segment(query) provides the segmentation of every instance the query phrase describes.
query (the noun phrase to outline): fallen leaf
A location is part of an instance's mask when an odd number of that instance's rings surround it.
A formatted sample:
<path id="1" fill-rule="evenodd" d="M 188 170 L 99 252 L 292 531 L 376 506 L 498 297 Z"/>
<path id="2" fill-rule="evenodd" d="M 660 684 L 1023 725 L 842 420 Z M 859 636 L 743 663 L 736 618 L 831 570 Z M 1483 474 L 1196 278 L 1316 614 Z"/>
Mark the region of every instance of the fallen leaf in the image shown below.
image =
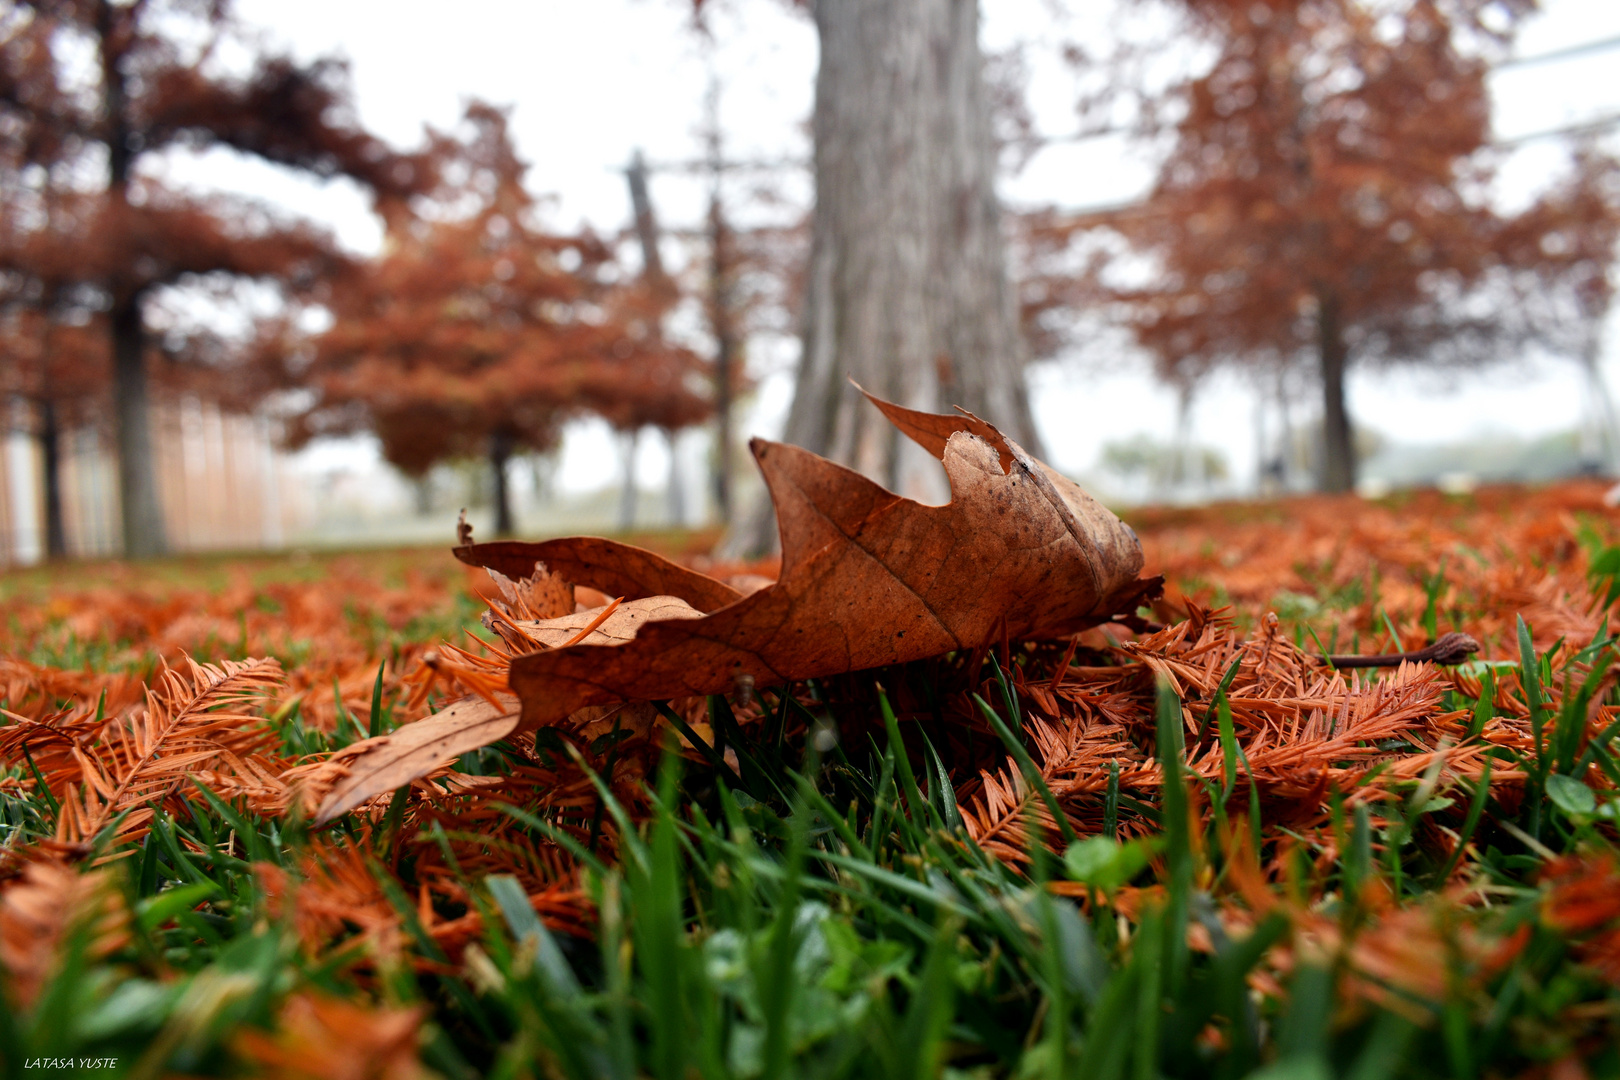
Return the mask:
<path id="1" fill-rule="evenodd" d="M 410 779 L 441 759 L 521 730 L 556 724 L 588 706 L 725 693 L 749 679 L 761 686 L 883 666 L 1014 639 L 1069 633 L 1131 611 L 1158 588 L 1159 579 L 1139 579 L 1143 554 L 1132 530 L 1083 491 L 972 414 L 941 416 L 915 412 L 872 399 L 897 427 L 943 462 L 954 496 L 945 506 L 926 506 L 891 493 L 863 476 L 798 447 L 756 439 L 750 444 L 775 503 L 782 544 L 780 580 L 747 594 L 643 550 L 599 538 L 464 545 L 455 550 L 460 560 L 520 580 L 541 564 L 554 576 L 625 598 L 622 607 L 583 642 L 515 655 L 508 681 L 521 702 L 521 717 L 511 723 L 493 707 L 456 719 L 444 713 L 387 736 L 392 742 L 362 752 L 319 809 L 322 821 Z M 561 646 L 596 616 L 590 611 L 522 625 L 526 633 L 553 635 Z"/>
<path id="2" fill-rule="evenodd" d="M 281 1008 L 273 1034 L 247 1027 L 233 1038 L 232 1047 L 259 1068 L 256 1075 L 283 1080 L 409 1080 L 433 1076 L 417 1060 L 426 1008 L 370 1007 L 302 990 L 288 998 Z"/>
<path id="3" fill-rule="evenodd" d="M 1077 486 L 1032 458 L 989 424 L 970 415 L 937 416 L 874 401 L 899 429 L 943 461 L 954 496 L 947 506 L 926 506 L 893 494 L 863 476 L 797 447 L 755 439 L 751 446 L 775 502 L 783 548 L 780 580 L 700 618 L 646 622 L 625 645 L 585 644 L 519 656 L 511 663 L 510 686 L 523 702 L 521 728 L 554 724 L 584 706 L 619 700 L 659 700 L 728 691 L 748 676 L 761 686 L 889 665 L 1014 638 L 1069 633 L 1130 609 L 1156 583 L 1138 580 L 1143 558 L 1134 532 Z M 634 588 L 627 575 L 588 582 L 614 591 Z M 481 546 L 458 553 L 466 561 L 482 560 Z M 566 575 L 553 555 L 547 565 Z"/>
<path id="4" fill-rule="evenodd" d="M 326 791 L 315 817 L 316 824 L 323 824 L 379 794 L 401 787 L 468 751 L 493 743 L 513 732 L 518 720 L 518 702 L 510 698 L 496 704 L 475 695 L 457 701 L 432 716 L 403 726 L 393 732 L 352 744 L 328 765 L 341 774 Z"/>
<path id="5" fill-rule="evenodd" d="M 126 941 L 127 912 L 117 887 L 106 870 L 81 873 L 75 866 L 55 860 L 37 859 L 27 864 L 19 875 L 0 884 L 0 968 L 8 976 L 0 990 L 0 1003 L 16 1009 L 28 1009 L 60 968 L 63 950 L 76 926 L 89 931 L 84 947 L 90 958 L 99 959 L 112 953 Z"/>
<path id="6" fill-rule="evenodd" d="M 505 613 L 517 618 L 541 619 L 552 618 L 573 612 L 576 606 L 575 590 L 572 584 L 557 575 L 552 574 L 543 564 L 531 565 L 531 573 L 513 580 L 494 568 L 486 570 L 504 600 L 502 607 Z"/>
<path id="7" fill-rule="evenodd" d="M 580 585 L 588 585 L 611 596 L 623 596 L 628 600 L 664 595 L 680 598 L 702 613 L 711 612 L 739 600 L 743 594 L 732 587 L 641 548 L 598 537 L 572 537 L 537 543 L 505 541 L 457 546 L 453 553 L 466 564 L 497 572 L 516 582 L 535 574 L 537 563 L 543 563 L 550 576 Z"/>
<path id="8" fill-rule="evenodd" d="M 634 639 L 643 625 L 648 622 L 703 618 L 702 613 L 680 598 L 671 596 L 654 596 L 623 602 L 581 639 L 577 636 L 601 616 L 598 608 L 546 620 L 519 621 L 517 625 L 529 636 L 551 649 L 559 649 L 571 645 L 621 645 Z"/>

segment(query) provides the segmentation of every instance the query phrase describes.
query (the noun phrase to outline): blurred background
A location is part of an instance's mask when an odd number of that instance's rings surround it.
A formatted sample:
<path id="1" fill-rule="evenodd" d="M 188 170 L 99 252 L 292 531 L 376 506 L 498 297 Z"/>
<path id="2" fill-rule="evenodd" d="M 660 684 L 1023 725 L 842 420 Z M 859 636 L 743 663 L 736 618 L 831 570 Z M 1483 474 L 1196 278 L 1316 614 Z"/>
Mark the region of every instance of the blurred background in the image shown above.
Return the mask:
<path id="1" fill-rule="evenodd" d="M 1318 489 L 1376 498 L 1402 488 L 1613 475 L 1620 470 L 1610 283 L 1619 227 L 1620 5 L 1610 0 L 895 0 L 952 44 L 942 70 L 874 75 L 859 40 L 907 29 L 862 0 L 655 0 L 402 2 L 0 1 L 0 565 L 74 556 L 444 542 L 462 506 L 481 535 L 698 529 L 746 537 L 761 498 L 746 439 L 785 435 L 912 495 L 943 496 L 841 413 L 843 375 L 927 408 L 966 402 L 1113 505 L 1275 497 Z M 913 256 L 918 282 L 860 274 L 867 246 Z M 837 357 L 831 392 L 801 371 L 800 355 Z M 946 325 L 941 342 L 907 340 L 903 319 Z"/>

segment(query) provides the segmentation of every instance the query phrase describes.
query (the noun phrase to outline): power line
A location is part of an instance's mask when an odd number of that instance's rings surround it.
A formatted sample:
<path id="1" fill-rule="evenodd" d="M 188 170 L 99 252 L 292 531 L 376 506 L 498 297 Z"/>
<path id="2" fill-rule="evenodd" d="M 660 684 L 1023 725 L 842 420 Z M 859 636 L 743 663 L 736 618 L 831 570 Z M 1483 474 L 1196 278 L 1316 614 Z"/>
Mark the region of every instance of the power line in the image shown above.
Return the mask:
<path id="1" fill-rule="evenodd" d="M 804 170 L 811 164 L 803 158 L 784 156 L 775 158 L 738 159 L 719 161 L 713 158 L 676 160 L 644 164 L 648 172 L 712 176 L 724 172 L 775 172 Z M 1491 71 L 1556 62 L 1620 47 L 1620 35 L 1582 43 L 1528 56 L 1506 58 L 1489 66 Z M 1611 113 L 1565 126 L 1492 140 L 1490 146 L 1509 148 L 1544 139 L 1597 133 L 1620 125 L 1620 113 Z M 1026 141 L 1042 148 L 1058 144 L 1074 144 L 1121 135 L 1141 137 L 1158 133 L 1154 130 L 1125 126 L 1106 125 L 1063 135 L 1047 136 L 1036 135 Z M 1141 204 L 1128 202 L 1093 208 L 1079 213 L 1078 217 L 1099 222 L 1132 214 Z M 702 234 L 697 230 L 670 230 L 677 235 Z"/>
<path id="2" fill-rule="evenodd" d="M 718 161 L 708 158 L 699 158 L 645 163 L 646 171 L 653 173 L 670 173 L 696 175 L 711 175 L 717 172 L 768 172 L 807 169 L 810 164 L 808 159 L 789 156 L 773 158 L 732 159 Z"/>
<path id="3" fill-rule="evenodd" d="M 711 174 L 715 172 L 771 172 L 804 170 L 811 164 L 807 159 L 791 156 L 756 158 L 725 161 L 718 166 L 711 160 L 695 159 L 649 162 L 645 165 L 649 172 L 695 174 Z M 1510 57 L 1489 66 L 1492 71 L 1554 62 L 1620 47 L 1620 35 L 1577 44 L 1529 56 Z M 1079 143 L 1122 135 L 1141 137 L 1157 134 L 1156 130 L 1131 126 L 1104 125 L 1061 135 L 1034 135 L 1025 141 L 1043 148 L 1050 145 Z M 1580 133 L 1609 126 L 1617 122 L 1617 117 L 1608 117 L 1573 127 L 1555 129 L 1498 141 L 1498 145 L 1510 145 L 1563 134 Z"/>
<path id="4" fill-rule="evenodd" d="M 1620 47 L 1620 36 L 1616 36 L 1573 45 L 1543 53 L 1520 57 L 1511 57 L 1491 65 L 1492 71 L 1556 61 Z"/>
<path id="5" fill-rule="evenodd" d="M 1620 113 L 1611 113 L 1565 126 L 1504 138 L 1491 140 L 1490 146 L 1508 148 L 1547 138 L 1596 133 L 1620 125 Z"/>
<path id="6" fill-rule="evenodd" d="M 1155 216 L 1163 212 L 1153 208 L 1144 200 L 1126 200 L 1078 208 L 1063 214 L 1064 225 L 1084 227 L 1108 224 L 1121 218 Z M 1506 138 L 1495 139 L 1486 145 L 1503 148 L 1509 148 L 1542 139 L 1595 133 L 1620 125 L 1620 113 L 1613 113 L 1573 124 Z"/>

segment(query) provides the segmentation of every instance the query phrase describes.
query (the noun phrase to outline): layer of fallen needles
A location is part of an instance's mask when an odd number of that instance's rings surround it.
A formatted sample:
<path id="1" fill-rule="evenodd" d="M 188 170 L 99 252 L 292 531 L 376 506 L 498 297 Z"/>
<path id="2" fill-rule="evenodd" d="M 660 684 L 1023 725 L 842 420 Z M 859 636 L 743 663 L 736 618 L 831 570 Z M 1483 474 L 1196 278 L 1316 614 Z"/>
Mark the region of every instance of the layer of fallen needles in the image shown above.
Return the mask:
<path id="1" fill-rule="evenodd" d="M 594 723 L 527 733 L 459 759 L 316 830 L 309 818 L 359 738 L 392 730 L 465 695 L 499 694 L 507 645 L 477 619 L 502 593 L 437 554 L 242 566 L 216 581 L 135 586 L 110 569 L 0 582 L 0 997 L 0 1058 L 7 1076 L 52 1064 L 135 1076 L 1002 1077 L 1620 1076 L 1620 703 L 1615 673 L 1620 535 L 1594 484 L 1382 504 L 1323 499 L 1161 514 L 1134 522 L 1171 589 L 1131 635 L 1113 627 L 804 683 L 606 713 Z M 1411 652 L 1453 630 L 1483 645 L 1467 663 L 1336 670 L 1321 655 Z"/>

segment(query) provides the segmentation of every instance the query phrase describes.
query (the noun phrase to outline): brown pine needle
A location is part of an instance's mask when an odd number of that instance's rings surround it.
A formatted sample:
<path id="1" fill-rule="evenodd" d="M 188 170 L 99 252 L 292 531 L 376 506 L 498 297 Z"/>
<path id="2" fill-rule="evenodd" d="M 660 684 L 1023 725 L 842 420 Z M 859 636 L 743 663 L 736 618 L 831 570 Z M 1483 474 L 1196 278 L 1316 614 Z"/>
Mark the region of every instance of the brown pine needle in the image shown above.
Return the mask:
<path id="1" fill-rule="evenodd" d="M 622 603 L 622 596 L 612 600 L 593 620 L 559 648 L 565 648 L 578 644 L 598 628 L 617 608 Z"/>

